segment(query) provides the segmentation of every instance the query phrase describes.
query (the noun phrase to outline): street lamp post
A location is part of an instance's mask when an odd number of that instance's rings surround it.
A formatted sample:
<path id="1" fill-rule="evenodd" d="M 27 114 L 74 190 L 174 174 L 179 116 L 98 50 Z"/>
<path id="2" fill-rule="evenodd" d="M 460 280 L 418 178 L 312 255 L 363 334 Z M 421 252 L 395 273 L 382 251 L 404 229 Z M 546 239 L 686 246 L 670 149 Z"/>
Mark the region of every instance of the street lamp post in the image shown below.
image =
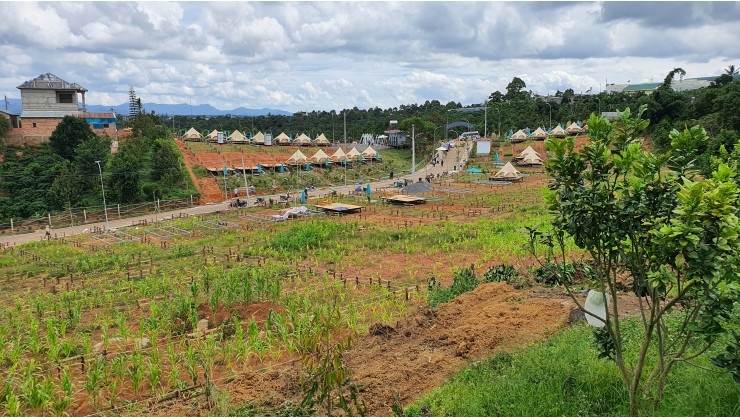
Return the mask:
<path id="1" fill-rule="evenodd" d="M 488 109 L 487 102 L 487 98 L 485 101 L 484 120 L 484 138 L 487 138 L 487 107 Z"/>
<path id="2" fill-rule="evenodd" d="M 498 130 L 498 134 L 499 140 L 501 135 L 500 132 L 500 108 L 498 107 L 496 107 L 497 113 Z"/>
<path id="3" fill-rule="evenodd" d="M 102 173 L 102 169 L 100 163 L 101 161 L 97 160 L 99 161 L 95 161 L 99 168 L 101 187 L 103 198 L 104 209 L 106 225 L 105 223 L 105 229 L 108 230 L 109 224 L 107 212 L 107 208 L 105 196 L 103 180 Z"/>
<path id="4" fill-rule="evenodd" d="M 599 117 L 601 115 L 600 106 L 600 99 L 598 95 L 597 94 L 596 98 L 598 101 L 598 113 Z"/>
<path id="5" fill-rule="evenodd" d="M 551 104 L 548 102 L 546 102 L 549 108 L 549 125 L 548 130 L 552 128 L 551 115 Z"/>

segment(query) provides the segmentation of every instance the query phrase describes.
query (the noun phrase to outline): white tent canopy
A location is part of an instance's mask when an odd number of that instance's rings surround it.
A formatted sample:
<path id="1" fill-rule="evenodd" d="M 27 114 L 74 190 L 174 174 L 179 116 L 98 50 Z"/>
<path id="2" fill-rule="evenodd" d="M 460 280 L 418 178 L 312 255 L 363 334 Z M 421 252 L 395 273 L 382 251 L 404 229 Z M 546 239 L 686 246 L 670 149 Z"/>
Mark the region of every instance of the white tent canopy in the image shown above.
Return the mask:
<path id="1" fill-rule="evenodd" d="M 565 137 L 566 135 L 566 133 L 564 129 L 559 125 L 558 126 L 552 129 L 550 133 L 550 136 L 561 137 Z"/>
<path id="2" fill-rule="evenodd" d="M 513 140 L 526 140 L 527 138 L 526 132 L 525 134 L 524 131 L 520 129 L 520 130 L 513 134 L 511 138 Z"/>
<path id="3" fill-rule="evenodd" d="M 207 137 L 209 139 L 217 139 L 218 137 L 218 132 L 217 130 L 213 130 Z"/>
<path id="4" fill-rule="evenodd" d="M 368 146 L 362 153 L 363 158 L 376 158 L 374 157 L 378 154 L 377 153 L 371 146 Z"/>
<path id="5" fill-rule="evenodd" d="M 254 136 L 251 141 L 255 144 L 263 144 L 265 143 L 265 139 L 264 134 L 260 131 L 258 131 Z"/>
<path id="6" fill-rule="evenodd" d="M 520 160 L 519 164 L 524 165 L 542 165 L 542 161 L 539 156 L 533 154 L 529 154 L 525 156 Z"/>
<path id="7" fill-rule="evenodd" d="M 323 133 L 321 133 L 316 139 L 315 141 L 317 145 L 329 145 L 330 143 Z"/>
<path id="8" fill-rule="evenodd" d="M 343 150 L 342 148 L 338 148 L 331 156 L 331 159 L 334 161 L 342 161 L 345 159 L 346 155 Z"/>
<path id="9" fill-rule="evenodd" d="M 295 144 L 302 145 L 309 145 L 311 144 L 311 140 L 305 133 L 301 133 L 295 140 Z"/>
<path id="10" fill-rule="evenodd" d="M 238 143 L 243 143 L 247 141 L 246 137 L 240 132 L 236 130 L 230 134 L 229 139 L 230 141 Z"/>
<path id="11" fill-rule="evenodd" d="M 569 134 L 576 134 L 581 132 L 582 131 L 580 127 L 579 127 L 577 123 L 573 122 L 572 124 L 568 125 L 566 129 L 564 130 Z"/>
<path id="12" fill-rule="evenodd" d="M 353 159 L 351 160 L 359 159 L 360 153 L 357 149 L 356 147 L 353 147 L 346 155 L 348 159 Z"/>
<path id="13" fill-rule="evenodd" d="M 491 179 L 519 179 L 524 176 L 510 163 L 512 162 L 507 162 L 507 164 L 502 167 Z"/>
<path id="14" fill-rule="evenodd" d="M 325 161 L 330 159 L 330 158 L 323 150 L 319 149 L 310 159 L 312 162 L 319 163 L 324 163 Z"/>
<path id="15" fill-rule="evenodd" d="M 296 151 L 287 161 L 287 163 L 292 164 L 298 164 L 305 163 L 309 160 L 308 159 L 300 150 L 296 150 Z"/>
<path id="16" fill-rule="evenodd" d="M 532 155 L 538 158 L 539 158 L 539 154 L 530 146 L 527 146 L 519 155 L 520 158 L 524 158 L 529 155 Z"/>
<path id="17" fill-rule="evenodd" d="M 539 127 L 532 133 L 531 137 L 534 139 L 541 140 L 545 140 L 543 139 L 547 138 L 547 133 L 540 127 Z"/>
<path id="18" fill-rule="evenodd" d="M 279 144 L 290 144 L 290 137 L 288 136 L 283 132 L 281 132 L 275 139 L 275 141 Z"/>
<path id="19" fill-rule="evenodd" d="M 191 127 L 183 136 L 183 139 L 187 140 L 190 139 L 202 139 L 203 137 L 198 131 Z"/>

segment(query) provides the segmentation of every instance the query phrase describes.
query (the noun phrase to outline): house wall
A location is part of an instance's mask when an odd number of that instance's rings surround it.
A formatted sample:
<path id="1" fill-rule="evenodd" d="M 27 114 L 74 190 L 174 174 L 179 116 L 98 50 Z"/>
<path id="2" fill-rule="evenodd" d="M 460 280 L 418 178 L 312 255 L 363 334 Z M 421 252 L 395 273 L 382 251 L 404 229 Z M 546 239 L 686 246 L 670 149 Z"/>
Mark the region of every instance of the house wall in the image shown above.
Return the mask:
<path id="1" fill-rule="evenodd" d="M 13 128 L 7 133 L 6 137 L 9 142 L 15 144 L 38 144 L 49 140 L 50 136 L 57 126 L 62 120 L 62 118 L 22 118 L 21 128 Z M 117 138 L 117 132 L 115 124 L 111 125 L 107 128 L 93 129 L 91 124 L 91 129 L 98 135 L 106 135 L 115 141 Z M 33 127 L 35 122 L 36 127 Z"/>
<path id="2" fill-rule="evenodd" d="M 21 96 L 24 121 L 25 117 L 28 113 L 39 112 L 62 112 L 73 115 L 79 112 L 78 105 L 78 100 L 77 93 L 72 90 L 21 89 Z M 73 103 L 58 103 L 57 92 L 64 93 L 71 93 L 73 96 Z"/>

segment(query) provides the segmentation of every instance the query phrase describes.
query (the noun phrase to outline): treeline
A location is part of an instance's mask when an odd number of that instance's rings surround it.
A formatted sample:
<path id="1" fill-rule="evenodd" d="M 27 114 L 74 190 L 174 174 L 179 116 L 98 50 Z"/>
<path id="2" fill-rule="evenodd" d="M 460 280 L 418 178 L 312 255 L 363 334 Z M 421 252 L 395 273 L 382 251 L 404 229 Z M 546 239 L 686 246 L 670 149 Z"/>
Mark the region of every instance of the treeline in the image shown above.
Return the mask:
<path id="1" fill-rule="evenodd" d="M 48 212 L 52 213 L 79 207 L 102 207 L 103 187 L 108 205 L 133 203 L 158 199 L 175 199 L 198 195 L 181 160 L 181 156 L 168 130 L 159 124 L 159 117 L 143 114 L 129 121 L 134 130 L 134 136 L 121 141 L 117 153 L 111 154 L 111 140 L 105 136 L 96 136 L 85 120 L 69 116 L 65 117 L 52 134 L 49 142 L 34 146 L 21 147 L 0 143 L 0 224 L 14 219 L 39 217 Z"/>
<path id="2" fill-rule="evenodd" d="M 418 148 L 426 148 L 447 135 L 453 139 L 465 128 L 457 128 L 446 133 L 444 126 L 448 123 L 460 121 L 475 125 L 480 134 L 505 134 L 520 129 L 551 128 L 559 124 L 563 126 L 569 121 L 584 121 L 593 113 L 638 108 L 642 105 L 647 105 L 646 117 L 652 122 L 649 133 L 658 149 L 663 150 L 669 146 L 668 134 L 673 128 L 680 129 L 698 124 L 706 128 L 711 140 L 705 151 L 715 154 L 719 152 L 719 146 L 723 145 L 730 151 L 737 139 L 740 126 L 740 81 L 733 81 L 737 71 L 731 65 L 725 74 L 719 77 L 707 88 L 678 92 L 671 88 L 671 81 L 686 74 L 680 67 L 669 72 L 661 86 L 654 93 L 600 93 L 596 95 L 578 95 L 571 89 L 555 93 L 559 100 L 548 101 L 527 91 L 525 80 L 515 77 L 504 92 L 493 92 L 488 96 L 487 111 L 459 111 L 463 106 L 456 101 L 443 104 L 436 100 L 385 109 L 376 107 L 365 110 L 356 108 L 340 110 L 302 112 L 289 116 L 272 115 L 253 117 L 174 117 L 165 117 L 161 123 L 183 133 L 192 126 L 201 132 L 214 130 L 225 131 L 239 130 L 246 135 L 259 131 L 277 134 L 281 132 L 294 135 L 304 132 L 312 136 L 323 132 L 329 140 L 342 141 L 344 137 L 345 116 L 348 141 L 359 140 L 363 133 L 379 134 L 388 129 L 390 120 L 398 120 L 400 128 L 409 132 L 414 124 Z M 485 107 L 487 104 L 472 104 L 466 107 Z"/>

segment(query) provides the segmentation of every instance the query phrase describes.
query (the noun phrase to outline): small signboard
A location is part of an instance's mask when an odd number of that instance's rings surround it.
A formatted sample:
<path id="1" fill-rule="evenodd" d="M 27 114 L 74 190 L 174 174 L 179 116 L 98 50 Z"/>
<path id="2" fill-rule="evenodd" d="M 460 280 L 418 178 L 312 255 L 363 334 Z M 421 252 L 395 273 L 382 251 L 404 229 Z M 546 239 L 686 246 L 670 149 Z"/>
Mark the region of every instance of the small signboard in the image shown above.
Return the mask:
<path id="1" fill-rule="evenodd" d="M 224 132 L 219 131 L 217 134 L 217 143 L 220 144 L 224 144 Z"/>
<path id="2" fill-rule="evenodd" d="M 263 143 L 267 146 L 271 146 L 272 144 L 272 134 L 270 133 L 268 133 L 264 135 L 265 143 Z"/>

